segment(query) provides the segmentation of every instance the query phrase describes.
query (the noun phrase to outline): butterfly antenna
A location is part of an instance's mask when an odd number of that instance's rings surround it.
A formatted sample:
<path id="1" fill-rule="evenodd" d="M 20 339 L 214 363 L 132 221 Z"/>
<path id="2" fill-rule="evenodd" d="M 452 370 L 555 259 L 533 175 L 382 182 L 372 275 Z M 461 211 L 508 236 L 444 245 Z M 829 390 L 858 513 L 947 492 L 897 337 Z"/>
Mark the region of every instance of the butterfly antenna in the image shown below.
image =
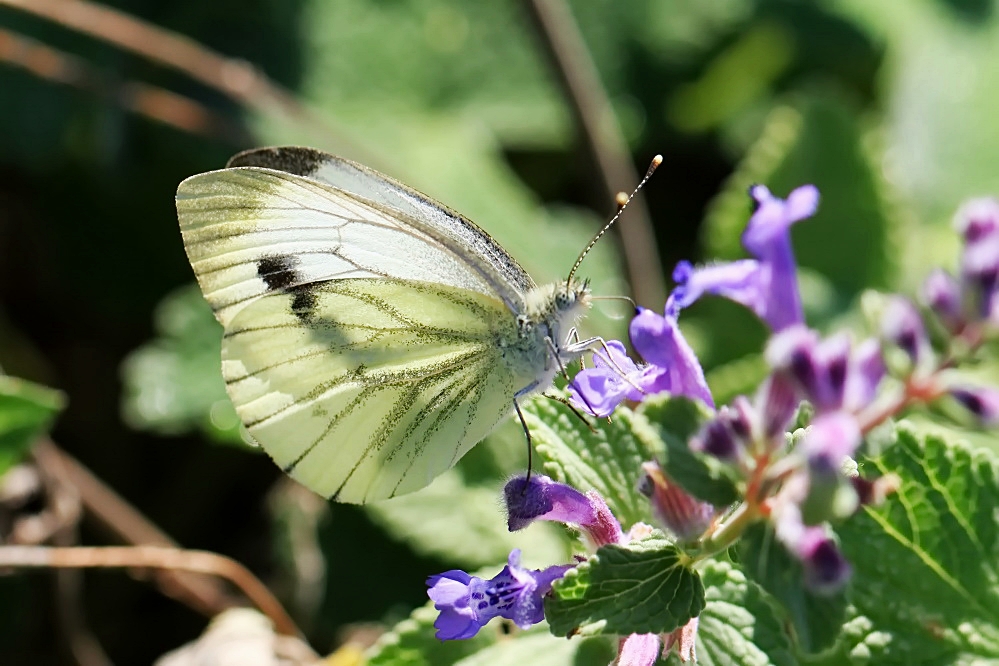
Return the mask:
<path id="1" fill-rule="evenodd" d="M 622 300 L 630 303 L 633 309 L 637 309 L 637 304 L 634 299 L 627 296 L 621 295 L 601 295 L 599 296 L 591 296 L 591 300 Z"/>
<path id="2" fill-rule="evenodd" d="M 580 254 L 570 271 L 568 275 L 567 282 L 571 282 L 574 275 L 584 258 L 592 248 L 599 240 L 615 223 L 620 217 L 635 196 L 651 177 L 655 171 L 663 163 L 663 157 L 657 154 L 652 160 L 648 169 L 644 177 L 632 192 L 631 194 L 626 196 L 623 192 L 618 194 L 616 200 L 618 208 L 615 214 L 612 218 L 592 239 Z"/>

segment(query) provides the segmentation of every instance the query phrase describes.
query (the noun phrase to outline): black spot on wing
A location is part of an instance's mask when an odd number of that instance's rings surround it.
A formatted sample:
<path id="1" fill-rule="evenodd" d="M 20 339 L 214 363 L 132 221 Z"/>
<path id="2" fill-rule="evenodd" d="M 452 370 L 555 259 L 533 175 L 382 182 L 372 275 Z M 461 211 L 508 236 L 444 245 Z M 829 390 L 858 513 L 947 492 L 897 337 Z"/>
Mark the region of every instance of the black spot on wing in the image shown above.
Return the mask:
<path id="1" fill-rule="evenodd" d="M 318 296 L 315 288 L 323 283 L 318 284 L 300 285 L 289 290 L 293 295 L 291 307 L 292 314 L 299 318 L 303 323 L 308 322 L 314 318 L 314 313 L 318 303 Z"/>
<path id="2" fill-rule="evenodd" d="M 301 281 L 301 277 L 295 270 L 298 262 L 297 258 L 291 255 L 275 255 L 262 257 L 257 263 L 257 274 L 267 285 L 269 289 L 275 291 L 288 289 Z"/>

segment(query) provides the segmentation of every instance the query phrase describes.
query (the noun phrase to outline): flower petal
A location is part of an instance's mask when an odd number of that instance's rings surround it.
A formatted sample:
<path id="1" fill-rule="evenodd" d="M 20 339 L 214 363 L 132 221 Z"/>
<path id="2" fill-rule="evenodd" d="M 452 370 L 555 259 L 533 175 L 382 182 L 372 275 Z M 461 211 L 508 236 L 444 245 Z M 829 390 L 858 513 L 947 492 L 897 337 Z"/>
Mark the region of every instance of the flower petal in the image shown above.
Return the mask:
<path id="1" fill-rule="evenodd" d="M 658 634 L 649 633 L 645 634 L 632 634 L 620 640 L 619 651 L 615 666 L 653 666 L 659 657 L 660 647 L 660 638 Z"/>
<path id="2" fill-rule="evenodd" d="M 642 388 L 649 393 L 667 392 L 703 401 L 710 406 L 715 406 L 699 361 L 680 331 L 675 318 L 671 316 L 664 316 L 640 307 L 630 326 L 630 334 L 634 347 L 645 359 L 659 368 L 659 372 L 646 373 L 642 378 Z"/>
<path id="3" fill-rule="evenodd" d="M 755 256 L 762 259 L 770 256 L 775 245 L 790 245 L 789 230 L 794 223 L 812 216 L 816 212 L 819 199 L 819 191 L 812 185 L 804 185 L 792 191 L 785 200 L 774 197 L 765 186 L 757 185 L 750 189 L 750 194 L 757 203 L 757 207 L 748 224 L 742 238 L 743 246 Z"/>
<path id="4" fill-rule="evenodd" d="M 591 523 L 595 518 L 595 510 L 586 495 L 570 486 L 556 482 L 548 477 L 535 474 L 529 479 L 523 476 L 513 478 L 504 486 L 504 493 L 507 509 L 509 530 L 515 531 L 525 527 L 535 520 L 545 520 L 579 525 Z"/>

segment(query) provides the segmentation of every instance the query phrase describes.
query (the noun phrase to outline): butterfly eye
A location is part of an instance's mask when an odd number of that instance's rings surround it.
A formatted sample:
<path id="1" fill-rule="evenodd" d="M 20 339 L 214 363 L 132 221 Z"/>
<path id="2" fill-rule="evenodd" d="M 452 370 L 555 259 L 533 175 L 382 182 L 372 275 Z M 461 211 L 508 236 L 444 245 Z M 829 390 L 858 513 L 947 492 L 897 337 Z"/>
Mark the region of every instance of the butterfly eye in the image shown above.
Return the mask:
<path id="1" fill-rule="evenodd" d="M 567 292 L 558 292 L 555 296 L 555 303 L 556 309 L 561 310 L 567 309 L 572 303 L 575 300 L 574 295 Z"/>

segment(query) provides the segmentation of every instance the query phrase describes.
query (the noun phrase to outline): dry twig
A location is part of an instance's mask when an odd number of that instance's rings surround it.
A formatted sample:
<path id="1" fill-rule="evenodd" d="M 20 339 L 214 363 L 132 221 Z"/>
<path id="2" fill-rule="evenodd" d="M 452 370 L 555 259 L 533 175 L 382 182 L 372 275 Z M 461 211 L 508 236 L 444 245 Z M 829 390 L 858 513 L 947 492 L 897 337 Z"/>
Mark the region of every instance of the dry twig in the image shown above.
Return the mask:
<path id="1" fill-rule="evenodd" d="M 524 4 L 537 28 L 547 54 L 571 107 L 589 153 L 603 184 L 607 201 L 613 200 L 618 192 L 630 192 L 640 177 L 631 162 L 625 141 L 602 83 L 570 10 L 563 0 L 524 0 Z M 666 289 L 653 226 L 643 199 L 639 195 L 631 204 L 632 212 L 620 220 L 618 227 L 621 238 L 627 273 L 635 300 L 653 307 L 665 302 Z"/>
<path id="2" fill-rule="evenodd" d="M 228 580 L 243 592 L 257 608 L 271 619 L 277 632 L 286 635 L 298 636 L 302 633 L 280 603 L 262 583 L 244 566 L 232 559 L 212 552 L 150 546 L 122 547 L 83 547 L 59 548 L 36 546 L 0 546 L 0 567 L 23 568 L 129 568 L 162 569 L 214 575 Z"/>

